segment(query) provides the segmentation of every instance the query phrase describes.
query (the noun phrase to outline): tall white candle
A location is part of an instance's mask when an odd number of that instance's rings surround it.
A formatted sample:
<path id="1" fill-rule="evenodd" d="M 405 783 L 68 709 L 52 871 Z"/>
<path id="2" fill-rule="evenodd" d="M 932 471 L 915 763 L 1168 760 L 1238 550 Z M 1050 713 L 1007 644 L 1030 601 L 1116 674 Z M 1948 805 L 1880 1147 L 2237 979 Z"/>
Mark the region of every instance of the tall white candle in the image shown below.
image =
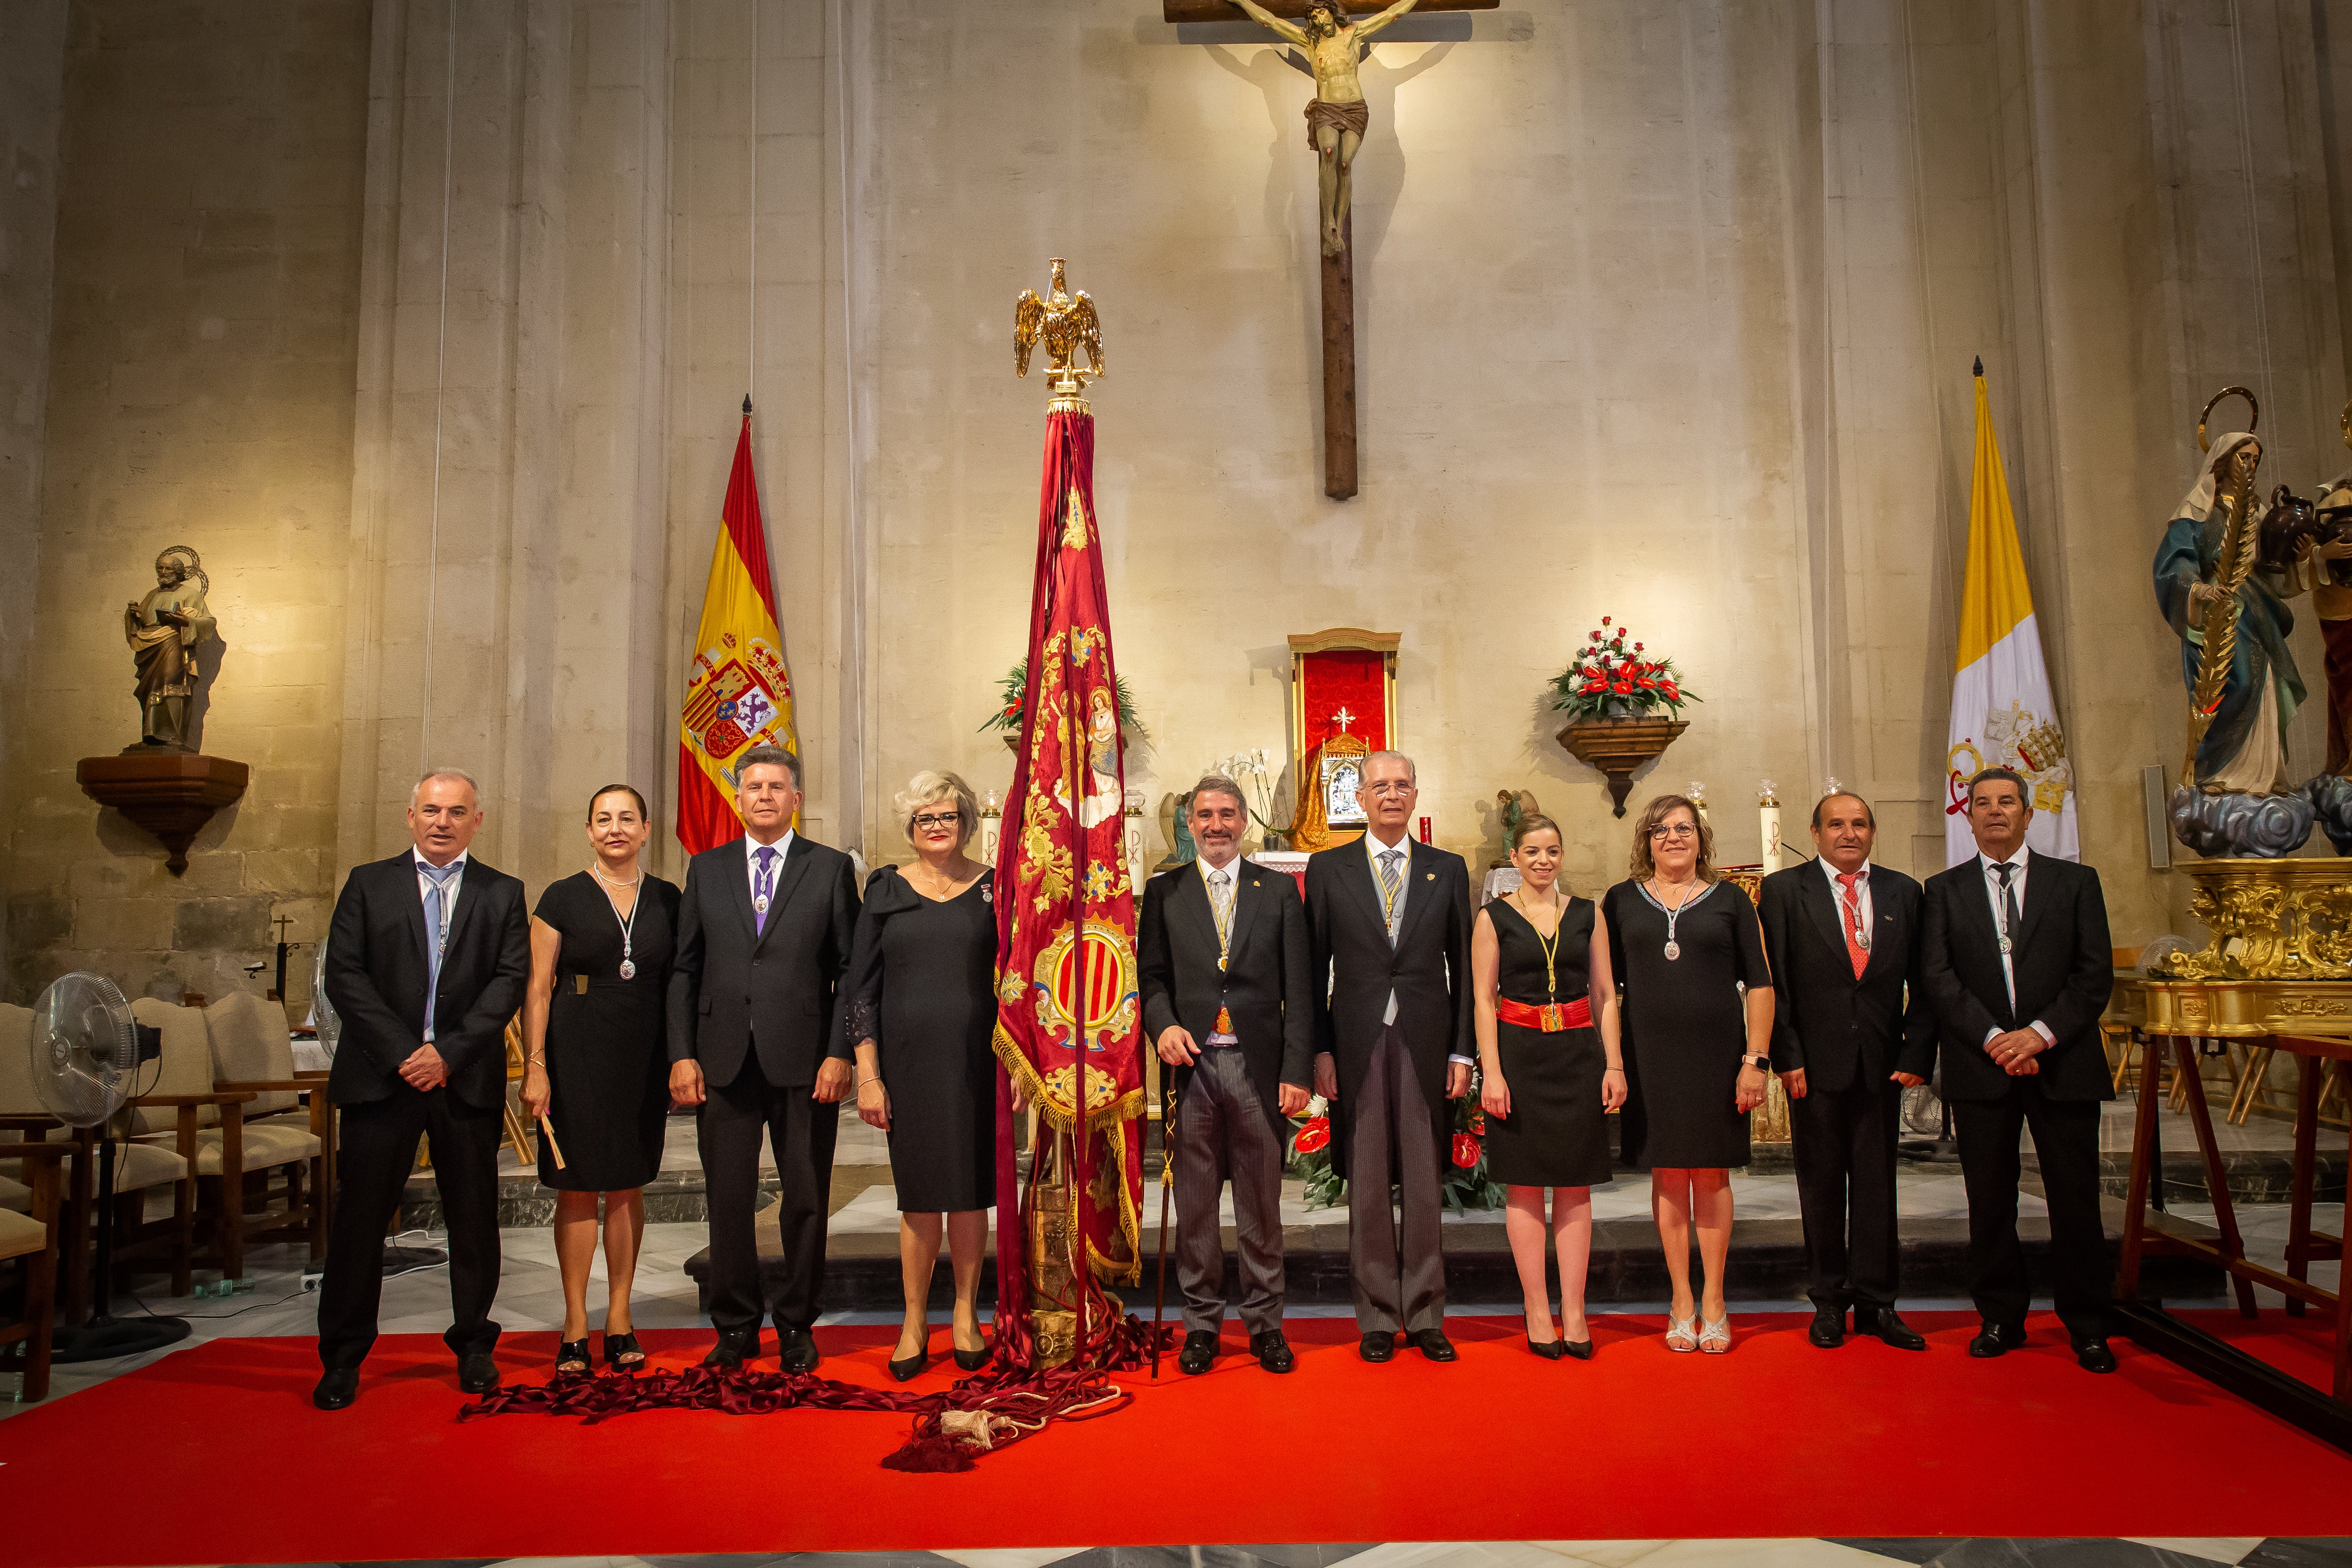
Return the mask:
<path id="1" fill-rule="evenodd" d="M 1760 859 L 1764 873 L 1769 875 L 1780 869 L 1782 865 L 1781 815 L 1772 782 L 1768 780 L 1763 782 L 1759 789 L 1759 828 L 1762 849 Z"/>

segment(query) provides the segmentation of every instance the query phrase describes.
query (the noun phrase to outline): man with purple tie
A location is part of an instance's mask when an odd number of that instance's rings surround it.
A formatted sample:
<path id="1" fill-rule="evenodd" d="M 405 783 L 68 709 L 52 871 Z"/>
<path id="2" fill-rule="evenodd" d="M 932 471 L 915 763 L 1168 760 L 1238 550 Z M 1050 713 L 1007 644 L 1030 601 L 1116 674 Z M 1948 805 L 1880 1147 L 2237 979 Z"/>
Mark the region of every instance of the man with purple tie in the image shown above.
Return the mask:
<path id="1" fill-rule="evenodd" d="M 811 1371 L 819 1360 L 811 1332 L 820 1309 L 833 1159 L 842 1100 L 851 1079 L 849 1047 L 834 1025 L 835 994 L 848 960 L 859 904 L 849 857 L 796 836 L 791 826 L 802 802 L 800 759 L 781 748 L 763 744 L 748 750 L 738 765 L 736 806 L 746 836 L 692 858 L 685 884 L 667 1009 L 670 1092 L 677 1104 L 697 1106 L 709 1213 L 710 1312 L 719 1338 L 703 1364 L 735 1369 L 758 1354 L 763 1300 L 754 1223 L 763 1131 L 772 1146 L 780 1188 L 776 1209 L 786 1271 L 770 1300 L 785 1372 Z"/>

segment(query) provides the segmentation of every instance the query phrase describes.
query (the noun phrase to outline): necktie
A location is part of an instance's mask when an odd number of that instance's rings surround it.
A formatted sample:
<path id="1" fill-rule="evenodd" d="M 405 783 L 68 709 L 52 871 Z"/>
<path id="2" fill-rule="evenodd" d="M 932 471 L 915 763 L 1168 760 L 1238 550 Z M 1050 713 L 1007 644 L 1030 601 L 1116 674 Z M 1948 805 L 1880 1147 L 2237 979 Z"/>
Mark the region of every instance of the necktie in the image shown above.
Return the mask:
<path id="1" fill-rule="evenodd" d="M 428 935 L 428 980 L 426 1004 L 426 1028 L 431 1029 L 437 1005 L 438 979 L 442 968 L 447 922 L 446 884 L 460 871 L 462 863 L 455 861 L 439 868 L 419 860 L 418 868 L 429 882 L 424 899 L 424 910 Z"/>
<path id="2" fill-rule="evenodd" d="M 1838 873 L 1835 878 L 1841 888 L 1842 925 L 1855 979 L 1861 979 L 1868 964 L 1868 951 L 1861 939 L 1863 930 L 1858 892 L 1862 873 Z"/>
<path id="3" fill-rule="evenodd" d="M 1993 863 L 1992 869 L 2000 884 L 2000 948 L 2004 956 L 2010 953 L 2014 932 L 2019 923 L 2019 911 L 2011 884 L 2011 878 L 2018 868 L 2011 862 Z"/>
<path id="4" fill-rule="evenodd" d="M 1208 879 L 1221 949 L 1221 966 L 1229 948 L 1234 903 L 1234 894 L 1229 871 L 1218 868 L 1210 871 Z"/>
<path id="5" fill-rule="evenodd" d="M 772 896 L 773 864 L 777 853 L 772 846 L 761 846 L 755 852 L 757 866 L 754 883 L 755 934 L 763 934 L 765 919 Z"/>
<path id="6" fill-rule="evenodd" d="M 1384 912 L 1389 938 L 1393 948 L 1397 936 L 1397 912 L 1402 892 L 1402 863 L 1405 853 L 1400 849 L 1389 849 L 1380 852 L 1381 877 Z"/>

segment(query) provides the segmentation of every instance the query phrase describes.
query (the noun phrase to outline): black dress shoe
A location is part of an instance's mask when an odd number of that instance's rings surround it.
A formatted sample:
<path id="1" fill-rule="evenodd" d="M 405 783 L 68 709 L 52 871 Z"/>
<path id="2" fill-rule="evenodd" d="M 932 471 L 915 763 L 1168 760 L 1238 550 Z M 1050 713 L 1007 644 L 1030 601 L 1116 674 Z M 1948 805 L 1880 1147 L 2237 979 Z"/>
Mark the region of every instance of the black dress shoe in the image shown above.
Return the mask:
<path id="1" fill-rule="evenodd" d="M 1217 1331 L 1202 1330 L 1188 1332 L 1178 1359 L 1178 1369 L 1186 1374 L 1198 1375 L 1210 1370 L 1214 1361 L 1219 1340 Z"/>
<path id="2" fill-rule="evenodd" d="M 1969 1342 L 1967 1353 L 1977 1359 L 1991 1359 L 1999 1357 L 2010 1350 L 2021 1347 L 2026 1342 L 2022 1326 L 2008 1326 L 1987 1323 Z"/>
<path id="3" fill-rule="evenodd" d="M 1296 1363 L 1295 1355 L 1282 1332 L 1277 1330 L 1252 1335 L 1249 1346 L 1264 1370 L 1276 1373 L 1287 1373 L 1294 1369 Z"/>
<path id="4" fill-rule="evenodd" d="M 470 1394 L 483 1394 L 495 1390 L 499 1384 L 499 1375 L 491 1355 L 484 1351 L 464 1354 L 460 1357 L 458 1383 L 461 1391 Z"/>
<path id="5" fill-rule="evenodd" d="M 1808 1331 L 1809 1342 L 1819 1348 L 1837 1348 L 1843 1344 L 1845 1334 L 1845 1314 L 1843 1309 L 1817 1308 Z M 1862 1326 L 1857 1313 L 1856 1328 L 1859 1331 Z"/>
<path id="6" fill-rule="evenodd" d="M 1926 1351 L 1928 1345 L 1923 1335 L 1902 1321 L 1894 1308 L 1874 1309 L 1858 1308 L 1855 1312 L 1854 1328 L 1856 1332 L 1871 1334 L 1891 1347 L 1906 1351 Z"/>
<path id="7" fill-rule="evenodd" d="M 811 1332 L 806 1330 L 786 1330 L 779 1332 L 781 1367 L 786 1373 L 803 1373 L 811 1372 L 817 1366 L 820 1358 Z"/>
<path id="8" fill-rule="evenodd" d="M 358 1385 L 359 1373 L 357 1368 L 330 1368 L 325 1371 L 314 1390 L 312 1402 L 318 1409 L 330 1411 L 346 1408 L 355 1401 Z"/>
<path id="9" fill-rule="evenodd" d="M 2085 1370 L 2096 1373 L 2109 1373 L 2117 1370 L 2118 1363 L 2105 1339 L 2095 1339 L 2078 1342 L 2074 1347 L 2079 1364 Z"/>
<path id="10" fill-rule="evenodd" d="M 1365 1362 L 1377 1363 L 1389 1362 L 1392 1357 L 1397 1335 L 1391 1331 L 1380 1331 L 1364 1333 L 1360 1340 L 1360 1355 Z"/>
<path id="11" fill-rule="evenodd" d="M 1451 1363 L 1457 1359 L 1457 1352 L 1442 1330 L 1433 1329 L 1412 1335 L 1413 1342 L 1427 1360 L 1439 1363 Z"/>
<path id="12" fill-rule="evenodd" d="M 740 1370 L 747 1360 L 756 1359 L 758 1352 L 758 1334 L 754 1332 L 721 1332 L 716 1342 L 700 1363 L 703 1367 L 731 1371 Z"/>

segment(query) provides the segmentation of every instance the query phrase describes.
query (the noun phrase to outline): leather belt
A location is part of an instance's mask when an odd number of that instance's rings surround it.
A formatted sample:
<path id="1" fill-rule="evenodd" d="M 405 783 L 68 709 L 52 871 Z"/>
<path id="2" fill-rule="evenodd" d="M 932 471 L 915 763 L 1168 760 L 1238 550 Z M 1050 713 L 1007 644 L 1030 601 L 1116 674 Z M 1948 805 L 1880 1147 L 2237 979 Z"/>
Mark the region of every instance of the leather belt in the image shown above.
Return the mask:
<path id="1" fill-rule="evenodd" d="M 1498 1021 L 1549 1033 L 1591 1027 L 1592 1022 L 1589 998 L 1580 997 L 1569 1002 L 1531 1005 L 1497 997 L 1496 1010 Z"/>

